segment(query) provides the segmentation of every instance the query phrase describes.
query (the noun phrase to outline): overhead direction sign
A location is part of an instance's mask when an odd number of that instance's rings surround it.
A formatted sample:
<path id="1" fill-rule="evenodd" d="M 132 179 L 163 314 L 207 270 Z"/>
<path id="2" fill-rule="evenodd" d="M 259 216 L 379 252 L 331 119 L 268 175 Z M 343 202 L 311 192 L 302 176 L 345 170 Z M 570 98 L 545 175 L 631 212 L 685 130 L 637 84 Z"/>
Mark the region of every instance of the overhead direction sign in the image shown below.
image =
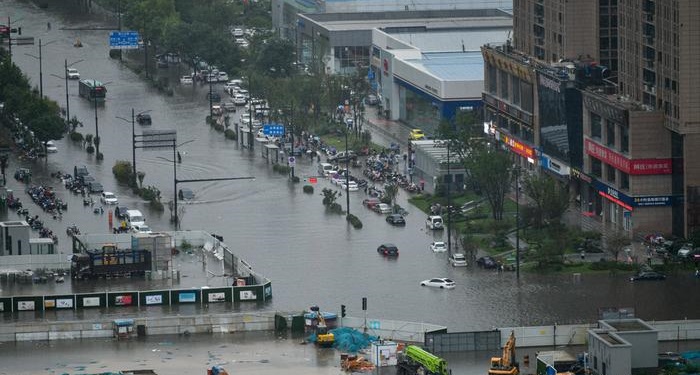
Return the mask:
<path id="1" fill-rule="evenodd" d="M 280 137 L 284 135 L 285 134 L 285 130 L 284 125 L 274 124 L 267 124 L 263 125 L 263 134 L 270 136 Z"/>
<path id="2" fill-rule="evenodd" d="M 110 48 L 117 49 L 137 49 L 139 46 L 139 33 L 136 31 L 111 31 L 109 38 Z"/>
<path id="3" fill-rule="evenodd" d="M 176 138 L 176 130 L 144 130 L 141 135 L 137 135 L 138 139 L 137 140 L 140 144 L 141 148 L 148 150 L 155 150 L 165 148 L 171 148 L 175 146 Z"/>

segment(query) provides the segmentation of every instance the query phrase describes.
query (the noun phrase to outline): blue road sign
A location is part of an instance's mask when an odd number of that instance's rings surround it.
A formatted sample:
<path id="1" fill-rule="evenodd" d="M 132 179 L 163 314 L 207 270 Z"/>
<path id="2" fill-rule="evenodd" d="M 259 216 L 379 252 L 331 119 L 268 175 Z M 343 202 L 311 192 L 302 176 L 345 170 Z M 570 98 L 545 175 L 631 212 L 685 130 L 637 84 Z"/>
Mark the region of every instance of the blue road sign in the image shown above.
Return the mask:
<path id="1" fill-rule="evenodd" d="M 136 31 L 112 31 L 109 38 L 110 48 L 117 49 L 137 49 L 139 40 L 139 33 Z"/>
<path id="2" fill-rule="evenodd" d="M 263 126 L 263 134 L 264 134 L 268 136 L 280 137 L 284 135 L 285 134 L 285 130 L 284 125 L 274 124 L 266 124 L 264 125 Z"/>

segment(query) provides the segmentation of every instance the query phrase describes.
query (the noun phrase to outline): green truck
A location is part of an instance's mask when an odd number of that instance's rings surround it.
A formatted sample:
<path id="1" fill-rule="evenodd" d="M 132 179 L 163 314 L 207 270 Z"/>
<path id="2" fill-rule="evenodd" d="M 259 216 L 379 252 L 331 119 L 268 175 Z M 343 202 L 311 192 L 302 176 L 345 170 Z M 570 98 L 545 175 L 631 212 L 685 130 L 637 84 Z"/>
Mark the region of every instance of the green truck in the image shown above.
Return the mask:
<path id="1" fill-rule="evenodd" d="M 398 364 L 399 374 L 409 375 L 410 374 L 417 374 L 421 368 L 424 369 L 423 374 L 428 375 L 448 375 L 447 362 L 443 359 L 436 356 L 428 352 L 417 346 L 409 345 L 405 349 L 400 361 Z"/>

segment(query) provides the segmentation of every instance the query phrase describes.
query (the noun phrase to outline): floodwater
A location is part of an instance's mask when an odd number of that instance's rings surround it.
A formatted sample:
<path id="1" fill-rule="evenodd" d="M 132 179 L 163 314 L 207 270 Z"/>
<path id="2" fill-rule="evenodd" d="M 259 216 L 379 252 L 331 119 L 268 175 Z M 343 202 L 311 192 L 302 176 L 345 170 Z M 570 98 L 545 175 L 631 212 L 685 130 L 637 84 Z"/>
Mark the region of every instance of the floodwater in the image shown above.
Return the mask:
<path id="1" fill-rule="evenodd" d="M 49 227 L 60 234 L 61 252 L 70 253 L 64 228 L 75 222 L 84 234 L 108 232 L 107 215 L 96 215 L 82 205 L 82 197 L 73 196 L 48 174 L 57 171 L 72 173 L 73 166 L 85 164 L 106 190 L 116 192 L 120 202 L 144 212 L 152 229 L 171 229 L 168 209 L 161 213 L 152 211 L 114 178 L 110 170 L 116 160 L 131 160 L 131 124 L 115 117 L 130 118 L 132 107 L 138 112 L 150 110 L 154 129 L 177 129 L 178 143 L 190 142 L 179 148 L 184 160 L 177 167 L 178 179 L 255 176 L 254 180 L 184 184 L 196 193 L 195 201 L 184 206 L 181 229 L 205 230 L 222 235 L 230 248 L 273 282 L 273 299 L 262 308 L 285 311 L 300 310 L 316 304 L 325 310 L 338 311 L 344 303 L 350 316 L 362 316 L 361 297 L 368 297 L 368 316 L 448 325 L 450 331 L 489 329 L 500 326 L 587 322 L 597 318 L 600 307 L 633 307 L 640 318 L 651 320 L 697 318 L 700 300 L 689 297 L 687 291 L 698 287 L 699 280 L 685 274 L 673 275 L 664 282 L 630 283 L 625 275 L 584 275 L 577 281 L 570 275 L 545 276 L 525 273 L 518 282 L 514 273 L 489 272 L 474 267 L 454 268 L 447 263 L 447 254 L 433 254 L 427 244 L 447 234 L 426 232 L 423 213 L 406 203 L 407 193 L 401 192 L 397 201 L 409 211 L 406 227 L 391 227 L 382 217 L 362 207 L 363 192 L 351 192 L 350 211 L 361 219 L 365 227 L 357 231 L 347 224 L 343 216 L 326 213 L 321 203 L 320 189 L 331 186 L 328 181 L 320 180 L 313 195 L 303 194 L 301 184 L 291 185 L 285 176 L 275 173 L 256 150 L 252 152 L 227 139 L 204 123 L 208 113 L 207 86 L 175 86 L 175 94 L 170 98 L 149 87 L 133 71 L 108 56 L 108 30 L 75 30 L 116 24 L 116 20 L 54 10 L 40 10 L 27 2 L 0 0 L 3 11 L 21 24 L 24 35 L 42 39 L 44 93 L 65 107 L 65 87 L 62 78 L 64 59 L 74 62 L 82 77 L 108 82 L 107 101 L 96 110 L 105 161 L 98 162 L 81 147 L 65 139 L 56 142 L 60 152 L 34 162 L 11 160 L 9 185 L 26 203 L 33 215 L 42 211 L 27 198 L 22 185 L 10 177 L 16 167 L 31 167 L 35 174 L 34 183 L 54 186 L 70 207 L 61 222 L 44 218 Z M 137 151 L 137 167 L 146 173 L 144 184 L 159 187 L 166 202 L 173 197 L 172 151 Z M 95 133 L 95 111 L 92 104 L 77 95 L 77 81 L 69 81 L 70 109 L 85 125 L 81 133 Z M 37 86 L 39 81 L 38 61 L 26 54 L 39 55 L 36 46 L 13 46 L 13 59 Z M 57 292 L 71 288 L 67 285 L 0 286 L 2 294 Z M 419 281 L 434 277 L 450 277 L 458 283 L 454 291 L 419 287 Z M 401 249 L 399 259 L 384 259 L 375 250 L 383 242 L 393 242 Z M 304 158 L 297 162 L 296 172 L 300 177 L 316 175 L 316 162 Z M 84 48 L 73 48 L 76 37 L 82 41 Z M 15 220 L 17 215 L 11 211 L 6 218 Z M 176 77 L 179 72 L 158 72 Z M 338 202 L 345 204 L 345 192 Z"/>

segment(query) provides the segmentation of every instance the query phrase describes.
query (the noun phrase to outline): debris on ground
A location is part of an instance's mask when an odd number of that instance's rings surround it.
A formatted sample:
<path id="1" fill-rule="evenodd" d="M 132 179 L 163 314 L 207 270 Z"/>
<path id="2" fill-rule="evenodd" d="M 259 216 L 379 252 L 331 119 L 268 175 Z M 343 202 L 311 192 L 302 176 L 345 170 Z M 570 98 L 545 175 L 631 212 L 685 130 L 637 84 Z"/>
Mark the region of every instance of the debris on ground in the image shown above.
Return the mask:
<path id="1" fill-rule="evenodd" d="M 346 327 L 342 327 L 331 330 L 335 337 L 335 342 L 334 347 L 343 352 L 356 353 L 362 349 L 369 347 L 371 343 L 377 340 L 377 337 L 365 334 L 355 329 Z"/>
<path id="2" fill-rule="evenodd" d="M 368 360 L 361 356 L 349 355 L 341 359 L 341 367 L 344 371 L 351 372 L 369 372 L 374 370 L 375 366 Z"/>

